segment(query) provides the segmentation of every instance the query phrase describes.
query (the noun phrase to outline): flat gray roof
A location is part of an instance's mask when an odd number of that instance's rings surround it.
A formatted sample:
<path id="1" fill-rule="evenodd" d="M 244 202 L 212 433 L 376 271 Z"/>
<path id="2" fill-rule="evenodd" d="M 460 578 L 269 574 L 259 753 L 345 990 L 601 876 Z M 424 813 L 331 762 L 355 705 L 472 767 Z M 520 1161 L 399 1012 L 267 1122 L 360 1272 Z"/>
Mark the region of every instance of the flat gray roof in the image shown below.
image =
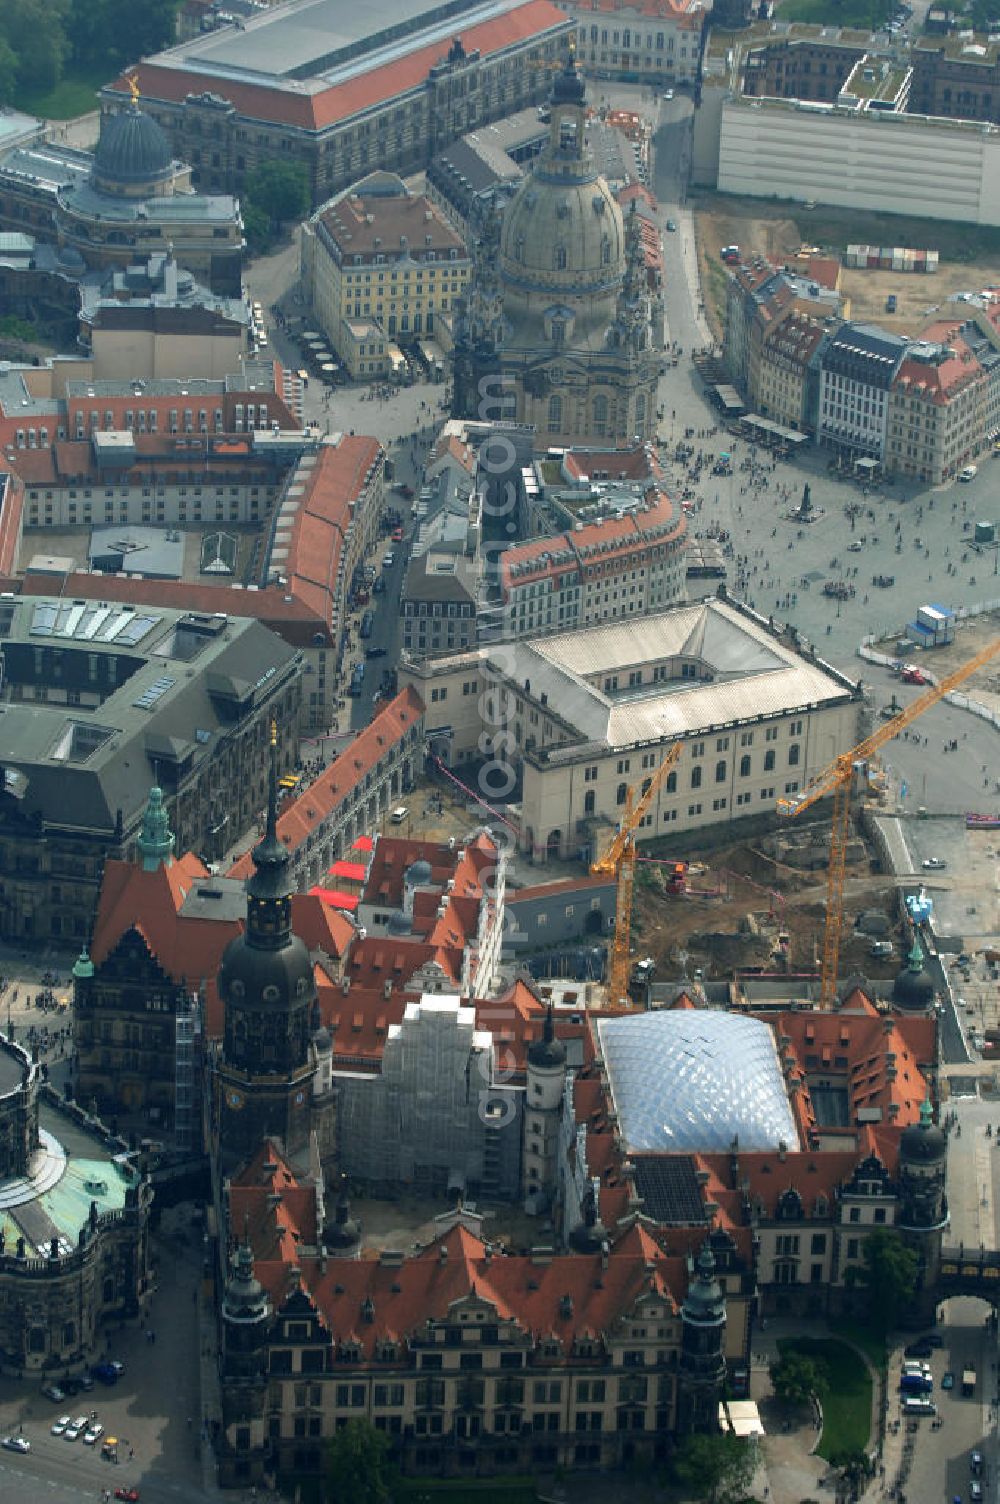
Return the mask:
<path id="1" fill-rule="evenodd" d="M 465 27 L 516 8 L 523 0 L 406 0 L 366 0 L 366 4 L 351 7 L 342 0 L 295 0 L 290 4 L 278 6 L 238 27 L 229 27 L 186 41 L 158 56 L 154 61 L 226 76 L 262 80 L 322 78 L 376 52 L 385 52 L 388 58 L 411 51 L 415 42 L 425 46 L 437 35 L 449 41 Z"/>

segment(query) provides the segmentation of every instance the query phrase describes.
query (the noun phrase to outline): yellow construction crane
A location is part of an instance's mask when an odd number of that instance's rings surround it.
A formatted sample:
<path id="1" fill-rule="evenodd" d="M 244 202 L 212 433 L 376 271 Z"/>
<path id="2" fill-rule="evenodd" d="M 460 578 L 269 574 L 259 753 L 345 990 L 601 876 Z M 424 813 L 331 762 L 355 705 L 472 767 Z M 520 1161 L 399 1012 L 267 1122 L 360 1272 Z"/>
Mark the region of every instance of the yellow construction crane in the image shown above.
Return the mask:
<path id="1" fill-rule="evenodd" d="M 832 793 L 833 807 L 827 891 L 827 906 L 821 972 L 820 1006 L 827 1009 L 835 1006 L 841 930 L 851 787 L 855 766 L 868 760 L 883 746 L 1000 652 L 1000 637 L 955 670 L 945 676 L 854 748 L 836 758 L 798 794 L 776 801 L 779 813 L 792 818 Z"/>
<path id="2" fill-rule="evenodd" d="M 636 838 L 643 819 L 682 752 L 684 744 L 677 742 L 669 750 L 645 789 L 636 800 L 634 786 L 628 788 L 619 826 L 604 852 L 591 865 L 592 875 L 614 876 L 616 883 L 616 916 L 608 983 L 609 1005 L 615 1008 L 629 1008 L 628 983 L 632 895 L 634 883 Z"/>

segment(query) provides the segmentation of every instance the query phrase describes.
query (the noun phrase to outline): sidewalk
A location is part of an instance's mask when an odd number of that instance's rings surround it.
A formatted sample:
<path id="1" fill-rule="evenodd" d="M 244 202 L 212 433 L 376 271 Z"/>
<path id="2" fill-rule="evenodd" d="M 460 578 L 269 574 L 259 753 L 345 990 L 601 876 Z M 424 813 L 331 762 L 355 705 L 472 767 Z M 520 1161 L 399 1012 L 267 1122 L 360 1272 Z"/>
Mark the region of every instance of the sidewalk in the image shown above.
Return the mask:
<path id="1" fill-rule="evenodd" d="M 879 1420 L 882 1401 L 881 1378 L 863 1352 L 824 1321 L 805 1321 L 794 1318 L 768 1318 L 766 1328 L 756 1328 L 751 1358 L 751 1397 L 757 1402 L 766 1433 L 762 1445 L 763 1469 L 770 1494 L 766 1496 L 776 1504 L 799 1504 L 803 1498 L 817 1496 L 831 1470 L 828 1462 L 813 1451 L 821 1438 L 821 1427 L 811 1423 L 795 1425 L 785 1432 L 784 1410 L 774 1402 L 768 1370 L 771 1362 L 778 1356 L 778 1341 L 798 1337 L 827 1338 L 846 1342 L 864 1361 L 872 1376 L 872 1396 L 868 1452 L 877 1452 L 879 1443 Z M 883 1479 L 877 1471 L 861 1498 L 872 1501 L 883 1498 Z M 893 1476 L 887 1457 L 884 1461 L 886 1476 Z"/>

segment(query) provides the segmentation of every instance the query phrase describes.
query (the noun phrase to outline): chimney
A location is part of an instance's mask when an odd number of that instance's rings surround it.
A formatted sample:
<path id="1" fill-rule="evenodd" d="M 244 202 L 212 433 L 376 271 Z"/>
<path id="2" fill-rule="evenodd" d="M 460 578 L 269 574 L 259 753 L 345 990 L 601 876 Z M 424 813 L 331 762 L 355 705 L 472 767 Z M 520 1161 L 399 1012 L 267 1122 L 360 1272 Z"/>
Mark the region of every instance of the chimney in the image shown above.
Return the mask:
<path id="1" fill-rule="evenodd" d="M 342 979 L 341 986 L 342 994 L 346 996 L 350 993 L 351 980 L 349 975 L 345 975 Z"/>
<path id="2" fill-rule="evenodd" d="M 779 1140 L 778 1147 L 778 1154 L 779 1162 L 785 1163 L 787 1155 L 787 1145 L 783 1140 Z"/>
<path id="3" fill-rule="evenodd" d="M 446 1244 L 441 1244 L 439 1251 L 439 1261 L 442 1265 L 448 1261 L 448 1250 Z"/>
<path id="4" fill-rule="evenodd" d="M 537 1266 L 547 1266 L 552 1262 L 553 1256 L 553 1247 L 546 1245 L 534 1246 L 530 1251 L 531 1263 Z"/>

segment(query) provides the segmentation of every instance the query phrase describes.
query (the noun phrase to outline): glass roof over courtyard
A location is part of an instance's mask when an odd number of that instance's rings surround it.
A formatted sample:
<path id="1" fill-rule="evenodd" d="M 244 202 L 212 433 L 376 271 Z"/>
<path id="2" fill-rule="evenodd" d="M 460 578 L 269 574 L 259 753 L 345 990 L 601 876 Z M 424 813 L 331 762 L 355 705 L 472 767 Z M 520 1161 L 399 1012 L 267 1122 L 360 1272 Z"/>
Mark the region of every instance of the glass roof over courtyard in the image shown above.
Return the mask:
<path id="1" fill-rule="evenodd" d="M 780 1143 L 797 1148 L 799 1141 L 771 1029 L 763 1021 L 694 1008 L 599 1020 L 598 1030 L 614 1105 L 628 1150 L 727 1151 L 737 1136 L 741 1150 L 776 1149 Z"/>

